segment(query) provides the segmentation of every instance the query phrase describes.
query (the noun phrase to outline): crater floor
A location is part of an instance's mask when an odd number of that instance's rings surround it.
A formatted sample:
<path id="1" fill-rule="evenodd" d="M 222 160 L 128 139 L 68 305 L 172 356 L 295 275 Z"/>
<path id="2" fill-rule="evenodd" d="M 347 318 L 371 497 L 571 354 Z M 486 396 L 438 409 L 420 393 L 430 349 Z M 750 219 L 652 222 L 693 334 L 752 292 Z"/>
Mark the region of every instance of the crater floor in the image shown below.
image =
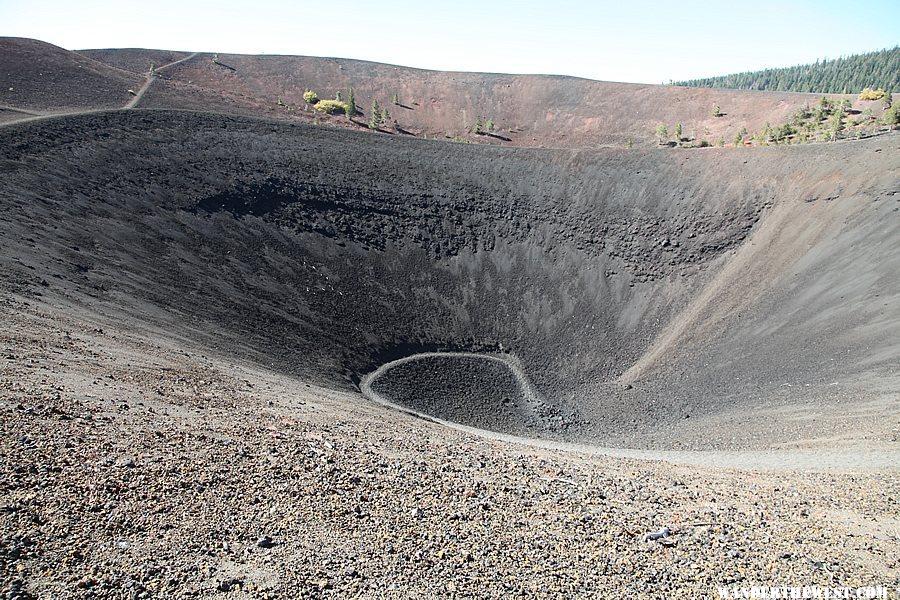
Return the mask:
<path id="1" fill-rule="evenodd" d="M 553 417 L 512 356 L 469 353 L 433 352 L 413 355 L 387 363 L 363 378 L 359 389 L 369 398 L 378 402 L 401 407 L 422 415 L 439 415 L 442 419 L 484 429 L 495 428 L 499 422 L 506 431 L 533 432 L 546 428 L 544 421 Z"/>

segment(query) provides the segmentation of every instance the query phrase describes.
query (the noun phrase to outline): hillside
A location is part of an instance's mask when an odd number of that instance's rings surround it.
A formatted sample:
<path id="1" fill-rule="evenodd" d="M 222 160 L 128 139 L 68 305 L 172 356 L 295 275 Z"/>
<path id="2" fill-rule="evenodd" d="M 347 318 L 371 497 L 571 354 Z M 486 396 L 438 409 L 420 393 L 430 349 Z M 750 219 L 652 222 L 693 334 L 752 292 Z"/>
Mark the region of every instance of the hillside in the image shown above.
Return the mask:
<path id="1" fill-rule="evenodd" d="M 143 77 L 137 73 L 116 68 L 83 55 L 35 40 L 16 38 L 0 38 L 0 72 L 2 79 L 0 90 L 0 111 L 5 108 L 31 112 L 59 112 L 119 108 L 130 99 L 129 89 L 135 90 L 140 87 Z"/>
<path id="2" fill-rule="evenodd" d="M 0 37 L 0 68 L 8 72 L 12 90 L 0 88 L 0 123 L 55 114 L 127 107 L 205 111 L 327 125 L 344 129 L 367 130 L 373 100 L 391 112 L 382 134 L 523 147 L 623 147 L 655 145 L 658 125 L 667 125 L 670 137 L 680 123 L 686 145 L 732 145 L 740 132 L 744 144 L 773 142 L 767 127 L 796 122 L 796 116 L 820 98 L 804 94 L 724 90 L 602 82 L 559 76 L 435 72 L 354 60 L 288 56 L 227 55 L 136 49 L 67 51 L 41 42 Z M 352 86 L 359 112 L 352 121 L 341 115 L 321 114 L 303 99 L 304 92 L 311 89 L 324 99 L 348 95 Z M 853 122 L 845 120 L 847 138 L 871 133 L 884 112 L 880 104 L 860 101 L 852 96 L 852 114 L 867 113 Z M 477 120 L 491 121 L 493 129 L 478 134 L 474 131 Z M 803 139 L 820 139 L 824 135 L 812 132 Z M 45 85 L 51 73 L 55 84 Z"/>
<path id="3" fill-rule="evenodd" d="M 199 54 L 158 73 L 137 105 L 141 108 L 188 109 L 329 125 L 364 130 L 373 99 L 387 107 L 398 122 L 401 135 L 518 146 L 591 147 L 654 144 L 657 124 L 683 122 L 687 134 L 713 141 L 720 137 L 730 141 L 739 130 L 761 131 L 767 122 L 780 123 L 813 98 L 798 94 L 723 91 L 590 81 L 571 77 L 434 72 L 352 60 L 303 57 Z M 14 73 L 21 93 L 0 90 L 0 106 L 38 114 L 119 107 L 134 98 L 127 91 L 141 86 L 150 67 L 189 57 L 188 53 L 135 49 L 70 52 L 41 42 L 6 38 L 0 40 L 0 69 Z M 352 124 L 342 117 L 322 115 L 302 100 L 303 91 L 313 89 L 323 98 L 330 98 L 340 89 L 345 96 L 352 85 L 361 112 Z M 471 132 L 479 115 L 496 123 L 494 135 L 476 135 Z M 46 87 L 43 64 L 54 64 L 54 86 Z M 102 71 L 103 80 L 84 79 L 93 69 Z M 721 106 L 722 116 L 712 115 L 713 106 Z M 395 94 L 400 104 L 391 104 Z"/>
<path id="4" fill-rule="evenodd" d="M 319 117 L 301 98 L 306 89 L 314 90 L 323 98 L 333 97 L 339 89 L 345 97 L 352 85 L 361 114 L 357 121 L 366 124 L 373 99 L 387 107 L 402 129 L 418 137 L 467 139 L 485 143 L 506 143 L 519 146 L 583 147 L 625 144 L 628 139 L 651 142 L 656 123 L 682 121 L 699 132 L 709 128 L 710 136 L 745 127 L 752 130 L 786 117 L 792 107 L 800 106 L 808 98 L 788 95 L 750 94 L 601 82 L 565 77 L 432 72 L 359 61 L 300 57 L 218 55 L 220 63 L 212 62 L 212 55 L 202 55 L 173 69 L 167 81 L 149 94 L 145 106 L 173 108 L 183 104 L 189 91 L 183 84 L 188 82 L 214 97 L 203 96 L 197 104 L 231 112 L 264 114 L 289 119 L 301 113 L 301 118 L 331 122 L 344 119 Z M 496 123 L 495 137 L 474 136 L 470 133 L 479 115 Z M 715 103 L 721 105 L 728 116 L 718 120 L 710 114 Z M 391 104 L 395 94 L 400 105 Z"/>
<path id="5" fill-rule="evenodd" d="M 704 88 L 722 88 L 740 90 L 752 90 L 846 94 L 857 94 L 867 87 L 895 92 L 900 91 L 900 45 L 893 48 L 830 60 L 824 59 L 815 63 L 782 68 L 776 68 L 675 82 L 674 85 Z"/>

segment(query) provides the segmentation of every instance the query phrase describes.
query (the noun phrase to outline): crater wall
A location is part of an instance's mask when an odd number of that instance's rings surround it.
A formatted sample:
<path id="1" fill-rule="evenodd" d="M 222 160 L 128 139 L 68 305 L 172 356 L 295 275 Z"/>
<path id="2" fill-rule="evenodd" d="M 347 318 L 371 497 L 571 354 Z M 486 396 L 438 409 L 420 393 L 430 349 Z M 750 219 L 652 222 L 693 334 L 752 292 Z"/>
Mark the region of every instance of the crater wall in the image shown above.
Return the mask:
<path id="1" fill-rule="evenodd" d="M 385 362 L 423 351 L 513 353 L 550 408 L 547 419 L 477 417 L 476 425 L 501 430 L 627 445 L 669 445 L 658 434 L 741 411 L 806 402 L 856 402 L 890 392 L 898 381 L 892 367 L 898 354 L 897 227 L 897 137 L 812 147 L 678 151 L 562 151 L 495 148 L 405 139 L 222 116 L 158 111 L 130 111 L 42 121 L 0 128 L 1 269 L 6 290 L 65 303 L 140 327 L 153 327 L 235 358 L 250 360 L 335 389 L 355 389 L 361 378 Z M 693 437 L 695 444 L 722 444 L 727 432 Z M 458 405 L 445 415 L 439 404 L 428 404 L 438 416 L 466 420 Z M 771 440 L 790 439 L 796 430 L 776 430 Z"/>

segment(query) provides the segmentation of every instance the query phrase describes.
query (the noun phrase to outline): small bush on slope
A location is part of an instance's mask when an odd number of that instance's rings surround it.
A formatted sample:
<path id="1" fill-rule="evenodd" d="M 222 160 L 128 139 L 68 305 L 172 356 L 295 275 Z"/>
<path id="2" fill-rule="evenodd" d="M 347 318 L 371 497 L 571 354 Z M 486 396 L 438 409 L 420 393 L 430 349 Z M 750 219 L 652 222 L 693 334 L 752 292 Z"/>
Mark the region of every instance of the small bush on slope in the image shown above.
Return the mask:
<path id="1" fill-rule="evenodd" d="M 337 100 L 320 100 L 313 105 L 317 111 L 328 114 L 335 114 L 346 113 L 348 109 L 348 104 Z"/>

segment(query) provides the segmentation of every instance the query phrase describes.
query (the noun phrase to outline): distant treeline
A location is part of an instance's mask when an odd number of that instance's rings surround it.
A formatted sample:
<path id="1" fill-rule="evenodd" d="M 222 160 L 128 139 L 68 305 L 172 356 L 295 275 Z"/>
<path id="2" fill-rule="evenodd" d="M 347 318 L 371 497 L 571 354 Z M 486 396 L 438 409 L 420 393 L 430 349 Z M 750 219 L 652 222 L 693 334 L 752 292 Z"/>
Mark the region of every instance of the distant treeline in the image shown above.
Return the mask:
<path id="1" fill-rule="evenodd" d="M 676 82 L 672 85 L 695 87 L 826 93 L 858 93 L 867 87 L 875 89 L 879 88 L 896 93 L 900 91 L 900 45 L 893 48 L 830 60 L 824 59 L 815 63 L 790 67 L 771 69 Z"/>

